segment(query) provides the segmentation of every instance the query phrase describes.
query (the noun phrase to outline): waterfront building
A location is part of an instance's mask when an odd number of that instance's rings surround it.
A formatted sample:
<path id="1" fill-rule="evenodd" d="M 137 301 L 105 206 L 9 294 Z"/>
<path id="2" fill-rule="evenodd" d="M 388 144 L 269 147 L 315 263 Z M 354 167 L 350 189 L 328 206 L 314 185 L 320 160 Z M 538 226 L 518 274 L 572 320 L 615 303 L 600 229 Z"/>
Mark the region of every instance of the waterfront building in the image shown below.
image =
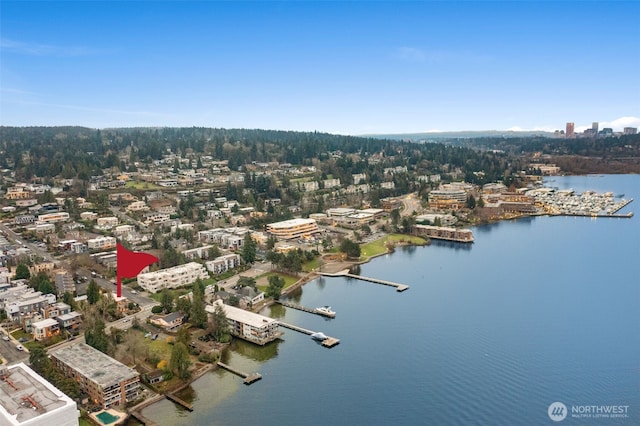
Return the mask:
<path id="1" fill-rule="evenodd" d="M 271 318 L 238 308 L 223 303 L 222 300 L 216 300 L 213 304 L 205 307 L 206 311 L 211 315 L 215 312 L 216 306 L 221 306 L 223 309 L 227 318 L 231 334 L 244 340 L 260 345 L 264 345 L 281 337 L 283 333 L 279 331 L 279 325 L 277 321 Z"/>
<path id="2" fill-rule="evenodd" d="M 321 232 L 320 231 L 315 220 L 311 219 L 297 218 L 270 224 L 267 225 L 267 232 L 276 237 L 282 239 L 292 239 L 317 233 Z"/>
<path id="3" fill-rule="evenodd" d="M 416 231 L 418 235 L 434 239 L 438 239 L 461 242 L 473 242 L 474 240 L 472 231 L 468 229 L 461 229 L 455 228 L 424 225 L 415 225 Z"/>
<path id="4" fill-rule="evenodd" d="M 624 127 L 623 132 L 624 135 L 634 135 L 638 133 L 638 131 L 637 127 Z"/>
<path id="5" fill-rule="evenodd" d="M 153 272 L 144 273 L 137 275 L 137 281 L 139 285 L 149 292 L 155 293 L 165 288 L 177 288 L 191 284 L 199 278 L 203 280 L 210 278 L 204 266 L 195 262 L 191 262 L 186 264 Z"/>
<path id="6" fill-rule="evenodd" d="M 433 190 L 429 192 L 429 207 L 435 209 L 446 209 L 457 210 L 465 206 L 467 201 L 467 192 L 463 189 L 440 189 L 438 190 Z"/>
<path id="7" fill-rule="evenodd" d="M 128 402 L 135 400 L 138 396 L 140 389 L 140 375 L 134 370 L 94 348 L 84 343 L 79 343 L 50 351 L 50 358 L 53 363 L 64 375 L 73 379 L 78 382 L 82 391 L 87 394 L 94 404 L 100 405 L 105 409 L 118 405 L 124 406 Z"/>
<path id="8" fill-rule="evenodd" d="M 21 362 L 12 366 L 0 368 L 0 424 L 8 426 L 35 426 L 39 425 L 78 426 L 80 414 L 74 401 L 25 364 Z"/>

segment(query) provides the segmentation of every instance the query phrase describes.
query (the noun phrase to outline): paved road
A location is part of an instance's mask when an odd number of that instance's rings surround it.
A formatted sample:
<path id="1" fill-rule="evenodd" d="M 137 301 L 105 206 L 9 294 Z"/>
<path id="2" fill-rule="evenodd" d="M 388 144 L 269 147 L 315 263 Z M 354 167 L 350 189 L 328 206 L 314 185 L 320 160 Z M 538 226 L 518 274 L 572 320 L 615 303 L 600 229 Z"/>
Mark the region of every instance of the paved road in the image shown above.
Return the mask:
<path id="1" fill-rule="evenodd" d="M 402 198 L 403 208 L 401 211 L 401 216 L 411 216 L 415 212 L 419 213 L 422 209 L 420 200 L 416 193 L 412 193 L 407 195 Z"/>
<path id="2" fill-rule="evenodd" d="M 47 261 L 55 262 L 57 266 L 58 262 L 47 250 L 37 246 L 36 244 L 30 243 L 24 240 L 21 235 L 16 233 L 10 228 L 6 224 L 0 223 L 0 230 L 2 230 L 8 239 L 12 240 L 23 247 L 28 248 L 34 253 L 38 255 Z"/>
<path id="3" fill-rule="evenodd" d="M 20 343 L 11 337 L 9 341 L 5 341 L 4 339 L 0 339 L 0 354 L 7 362 L 7 364 L 12 364 L 17 363 L 22 361 L 28 364 L 28 360 L 29 356 L 28 352 L 24 351 L 20 351 L 15 347 Z M 0 333 L 3 337 L 9 335 L 4 328 L 0 328 Z"/>

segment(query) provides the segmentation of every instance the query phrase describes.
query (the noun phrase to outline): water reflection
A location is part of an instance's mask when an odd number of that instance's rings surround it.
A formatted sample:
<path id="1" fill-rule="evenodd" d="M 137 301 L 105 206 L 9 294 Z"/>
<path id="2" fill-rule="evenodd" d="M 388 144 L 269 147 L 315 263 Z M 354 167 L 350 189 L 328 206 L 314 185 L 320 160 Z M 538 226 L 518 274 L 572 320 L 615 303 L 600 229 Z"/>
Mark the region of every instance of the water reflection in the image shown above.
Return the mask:
<path id="1" fill-rule="evenodd" d="M 456 250 L 464 250 L 468 251 L 472 249 L 473 245 L 472 243 L 466 243 L 456 242 L 441 240 L 436 240 L 432 239 L 431 245 L 434 247 L 443 247 L 450 248 Z"/>
<path id="2" fill-rule="evenodd" d="M 274 303 L 269 306 L 261 311 L 260 314 L 275 319 L 284 318 L 286 314 L 286 308 L 282 305 Z"/>
<path id="3" fill-rule="evenodd" d="M 282 341 L 278 340 L 269 343 L 263 346 L 258 345 L 238 339 L 234 339 L 227 350 L 224 351 L 222 355 L 222 362 L 226 363 L 230 361 L 233 356 L 240 355 L 246 358 L 259 362 L 267 361 L 278 356 L 278 348 Z"/>

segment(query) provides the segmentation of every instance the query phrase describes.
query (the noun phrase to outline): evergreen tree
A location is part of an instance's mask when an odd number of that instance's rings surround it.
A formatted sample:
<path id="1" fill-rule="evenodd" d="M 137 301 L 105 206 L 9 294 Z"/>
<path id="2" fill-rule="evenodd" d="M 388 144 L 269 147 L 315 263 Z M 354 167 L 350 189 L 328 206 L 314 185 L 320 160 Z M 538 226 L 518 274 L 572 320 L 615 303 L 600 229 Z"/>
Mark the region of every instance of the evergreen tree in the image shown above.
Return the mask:
<path id="1" fill-rule="evenodd" d="M 244 239 L 241 256 L 246 263 L 251 264 L 255 262 L 256 257 L 257 245 L 255 241 L 251 236 L 249 232 L 247 232 Z"/>
<path id="2" fill-rule="evenodd" d="M 21 279 L 29 279 L 31 276 L 29 269 L 24 263 L 20 263 L 16 268 L 15 278 L 16 280 Z"/>
<path id="3" fill-rule="evenodd" d="M 87 288 L 87 299 L 89 304 L 92 305 L 96 303 L 99 299 L 100 297 L 100 293 L 99 288 L 95 280 L 92 279 L 89 283 L 88 287 Z"/>
<path id="4" fill-rule="evenodd" d="M 161 303 L 164 313 L 168 313 L 172 312 L 173 306 L 173 294 L 169 291 L 170 290 L 166 288 L 162 290 L 160 303 Z"/>
<path id="5" fill-rule="evenodd" d="M 184 343 L 180 342 L 174 344 L 172 351 L 169 365 L 171 370 L 175 372 L 179 378 L 184 379 L 189 378 L 189 372 L 188 370 L 191 363 L 187 347 Z"/>
<path id="6" fill-rule="evenodd" d="M 284 287 L 285 283 L 284 279 L 276 275 L 272 275 L 267 278 L 269 283 L 265 296 L 271 297 L 277 300 L 281 295 L 282 288 Z"/>
<path id="7" fill-rule="evenodd" d="M 193 296 L 191 305 L 190 318 L 190 322 L 196 327 L 203 328 L 207 321 L 207 314 L 205 310 L 204 301 L 204 295 L 201 286 L 196 283 L 193 287 Z"/>
<path id="8" fill-rule="evenodd" d="M 217 303 L 209 325 L 209 331 L 215 340 L 219 342 L 223 342 L 228 341 L 229 337 L 229 326 L 227 317 L 223 307 Z"/>

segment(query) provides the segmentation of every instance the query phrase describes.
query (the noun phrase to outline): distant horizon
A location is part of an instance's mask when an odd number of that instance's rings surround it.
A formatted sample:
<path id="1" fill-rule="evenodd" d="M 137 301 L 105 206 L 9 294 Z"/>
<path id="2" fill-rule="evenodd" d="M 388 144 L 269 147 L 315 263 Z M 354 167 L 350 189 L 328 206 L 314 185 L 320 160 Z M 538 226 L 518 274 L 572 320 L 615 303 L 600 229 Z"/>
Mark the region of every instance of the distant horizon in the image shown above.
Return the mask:
<path id="1" fill-rule="evenodd" d="M 467 131 L 458 129 L 495 129 L 531 131 L 564 130 L 566 122 L 574 122 L 578 133 L 597 121 L 619 132 L 625 126 L 640 127 L 640 25 L 640 2 L 621 1 L 609 2 L 513 2 L 275 1 L 245 2 L 201 1 L 88 2 L 3 0 L 0 4 L 0 124 L 14 126 L 51 126 L 66 122 L 91 128 L 143 127 L 190 127 L 284 129 L 350 135 Z"/>
<path id="2" fill-rule="evenodd" d="M 21 128 L 40 127 L 48 128 L 63 127 L 78 127 L 96 130 L 125 129 L 180 128 L 187 128 L 234 129 L 240 129 L 274 131 L 292 132 L 311 133 L 315 132 L 347 136 L 363 137 L 393 135 L 406 135 L 458 133 L 486 133 L 497 132 L 520 133 L 547 133 L 552 134 L 556 131 L 565 131 L 564 125 L 556 129 L 544 129 L 540 128 L 528 129 L 515 128 L 501 129 L 473 129 L 465 128 L 458 130 L 441 130 L 437 129 L 421 131 L 397 131 L 355 134 L 327 131 L 316 129 L 300 130 L 302 129 L 289 129 L 270 127 L 236 127 L 201 125 L 125 125 L 98 127 L 79 124 L 54 124 L 50 125 L 38 124 L 33 124 L 17 125 L 0 123 L 0 127 L 17 127 Z M 604 128 L 611 128 L 613 132 L 622 132 L 625 127 L 629 127 L 640 128 L 640 117 L 625 116 L 610 122 L 598 122 L 600 131 Z M 574 131 L 579 134 L 592 127 L 593 122 L 588 125 L 575 125 Z"/>

